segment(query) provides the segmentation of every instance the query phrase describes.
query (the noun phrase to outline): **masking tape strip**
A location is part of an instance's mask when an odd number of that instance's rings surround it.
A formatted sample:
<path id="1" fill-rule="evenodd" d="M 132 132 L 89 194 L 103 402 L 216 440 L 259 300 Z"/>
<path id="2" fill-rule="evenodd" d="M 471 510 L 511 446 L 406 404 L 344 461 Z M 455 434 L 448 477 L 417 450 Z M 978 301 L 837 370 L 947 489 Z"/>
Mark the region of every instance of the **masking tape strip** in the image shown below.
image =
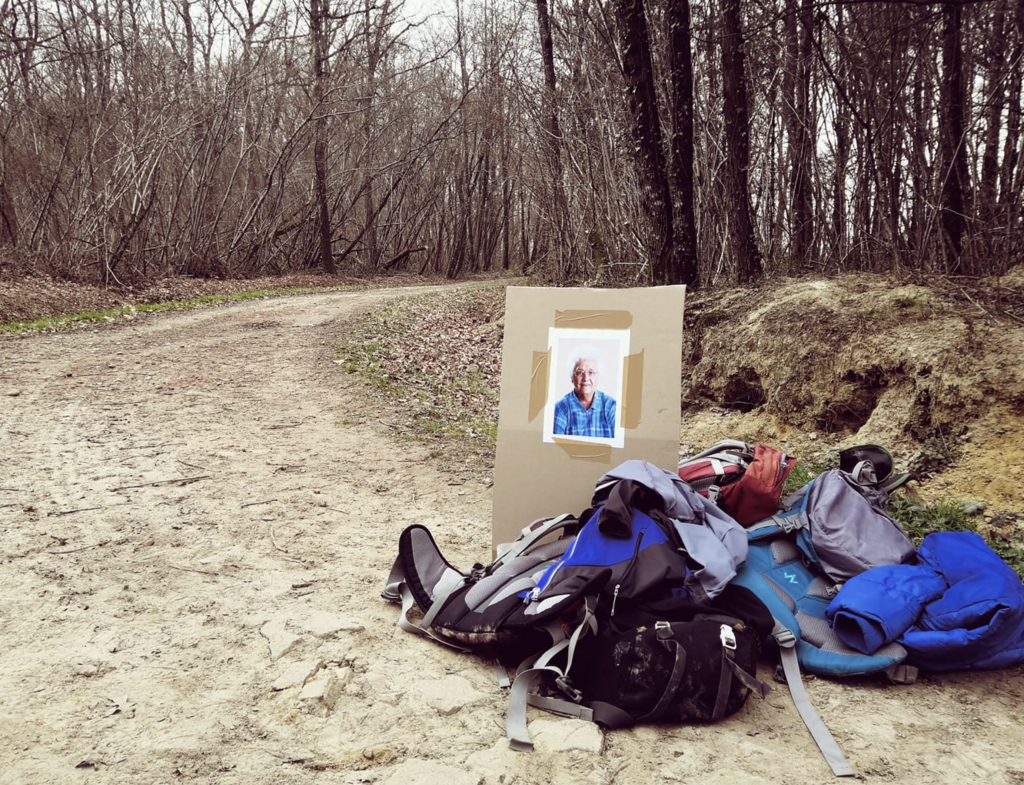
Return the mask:
<path id="1" fill-rule="evenodd" d="M 607 464 L 611 463 L 612 446 L 607 444 L 579 441 L 571 441 L 554 436 L 552 440 L 572 459 Z"/>
<path id="2" fill-rule="evenodd" d="M 621 330 L 629 329 L 632 324 L 632 312 L 621 310 L 556 310 L 554 324 L 555 328 L 596 329 Z"/>
<path id="3" fill-rule="evenodd" d="M 623 359 L 623 378 L 622 427 L 626 429 L 635 429 L 639 427 L 642 416 L 642 394 L 644 355 L 644 349 Z"/>
<path id="4" fill-rule="evenodd" d="M 534 351 L 532 357 L 528 418 L 528 422 L 532 422 L 540 412 L 544 410 L 546 404 L 551 355 L 551 350 L 543 352 Z"/>

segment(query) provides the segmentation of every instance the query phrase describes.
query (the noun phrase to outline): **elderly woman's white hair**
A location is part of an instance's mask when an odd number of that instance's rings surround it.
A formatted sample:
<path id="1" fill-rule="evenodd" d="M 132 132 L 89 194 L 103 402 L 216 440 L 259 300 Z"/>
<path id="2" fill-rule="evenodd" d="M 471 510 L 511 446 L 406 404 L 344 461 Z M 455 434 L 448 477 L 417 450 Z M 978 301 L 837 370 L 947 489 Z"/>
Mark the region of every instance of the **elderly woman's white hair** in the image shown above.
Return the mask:
<path id="1" fill-rule="evenodd" d="M 576 347 L 571 353 L 569 359 L 568 368 L 571 377 L 575 372 L 576 367 L 582 359 L 587 359 L 592 360 L 596 364 L 599 371 L 602 370 L 602 363 L 601 356 L 594 346 L 587 344 L 583 344 Z"/>

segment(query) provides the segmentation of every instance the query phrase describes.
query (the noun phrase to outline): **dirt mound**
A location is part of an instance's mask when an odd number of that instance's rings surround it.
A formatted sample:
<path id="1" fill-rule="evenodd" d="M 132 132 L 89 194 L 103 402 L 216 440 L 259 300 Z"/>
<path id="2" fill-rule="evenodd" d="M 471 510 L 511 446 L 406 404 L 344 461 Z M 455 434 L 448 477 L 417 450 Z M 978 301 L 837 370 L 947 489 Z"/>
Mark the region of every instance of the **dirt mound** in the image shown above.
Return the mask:
<path id="1" fill-rule="evenodd" d="M 834 279 L 790 280 L 769 288 L 718 293 L 690 299 L 687 310 L 688 377 L 684 378 L 684 442 L 737 434 L 816 443 L 811 450 L 864 442 L 888 444 L 909 467 L 936 481 L 921 492 L 985 500 L 992 512 L 1002 509 L 1024 511 L 1021 470 L 1024 447 L 1016 437 L 1024 420 L 1024 327 L 1009 310 L 981 300 L 999 293 L 1003 303 L 1018 301 L 1024 291 L 1024 272 L 1018 268 L 999 282 L 976 282 L 974 293 L 952 284 L 895 283 L 888 277 L 858 274 Z M 732 434 L 722 432 L 724 426 L 738 429 Z"/>

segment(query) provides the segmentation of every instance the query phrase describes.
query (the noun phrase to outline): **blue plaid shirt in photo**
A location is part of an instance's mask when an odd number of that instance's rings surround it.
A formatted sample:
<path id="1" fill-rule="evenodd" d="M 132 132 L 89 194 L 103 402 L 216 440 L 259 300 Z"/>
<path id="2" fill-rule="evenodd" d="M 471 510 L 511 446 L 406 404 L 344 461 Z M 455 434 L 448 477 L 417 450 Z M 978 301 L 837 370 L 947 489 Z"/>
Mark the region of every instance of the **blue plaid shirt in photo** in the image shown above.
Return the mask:
<path id="1" fill-rule="evenodd" d="M 588 410 L 580 402 L 572 390 L 555 404 L 554 412 L 553 433 L 557 435 L 567 435 L 606 438 L 614 438 L 614 433 L 617 405 L 615 399 L 599 391 L 595 391 L 593 403 Z"/>

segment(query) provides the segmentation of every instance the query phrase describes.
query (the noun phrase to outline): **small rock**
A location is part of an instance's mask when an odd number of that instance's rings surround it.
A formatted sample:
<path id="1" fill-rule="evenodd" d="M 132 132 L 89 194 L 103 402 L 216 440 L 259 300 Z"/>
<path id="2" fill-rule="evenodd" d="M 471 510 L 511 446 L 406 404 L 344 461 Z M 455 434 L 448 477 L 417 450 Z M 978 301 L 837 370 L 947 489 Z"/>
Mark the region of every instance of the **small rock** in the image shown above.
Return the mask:
<path id="1" fill-rule="evenodd" d="M 75 675 L 87 678 L 91 678 L 103 676 L 117 669 L 115 666 L 101 660 L 85 660 L 75 664 L 73 671 Z"/>
<path id="2" fill-rule="evenodd" d="M 288 652 L 301 642 L 302 638 L 286 629 L 284 623 L 280 621 L 269 621 L 260 628 L 260 634 L 268 640 L 271 659 L 275 661 Z"/>
<path id="3" fill-rule="evenodd" d="M 21 391 L 16 389 L 15 390 L 11 390 L 6 393 L 7 396 L 12 397 L 17 397 L 21 395 Z"/>
<path id="4" fill-rule="evenodd" d="M 341 694 L 341 686 L 333 675 L 328 673 L 322 677 L 306 684 L 300 693 L 298 698 L 301 706 L 307 711 L 318 716 L 327 716 L 332 712 L 337 701 Z"/>
<path id="5" fill-rule="evenodd" d="M 405 760 L 393 770 L 383 785 L 432 785 L 436 783 L 445 783 L 445 785 L 479 785 L 484 778 L 479 774 L 434 761 L 424 760 Z"/>
<path id="6" fill-rule="evenodd" d="M 289 666 L 275 681 L 272 686 L 272 690 L 277 691 L 302 686 L 324 666 L 322 660 L 296 662 Z"/>
<path id="7" fill-rule="evenodd" d="M 538 751 L 549 752 L 561 752 L 576 750 L 594 754 L 601 754 L 604 742 L 604 737 L 600 727 L 593 723 L 574 719 L 564 719 L 562 720 L 536 720 L 529 725 L 529 730 Z"/>

